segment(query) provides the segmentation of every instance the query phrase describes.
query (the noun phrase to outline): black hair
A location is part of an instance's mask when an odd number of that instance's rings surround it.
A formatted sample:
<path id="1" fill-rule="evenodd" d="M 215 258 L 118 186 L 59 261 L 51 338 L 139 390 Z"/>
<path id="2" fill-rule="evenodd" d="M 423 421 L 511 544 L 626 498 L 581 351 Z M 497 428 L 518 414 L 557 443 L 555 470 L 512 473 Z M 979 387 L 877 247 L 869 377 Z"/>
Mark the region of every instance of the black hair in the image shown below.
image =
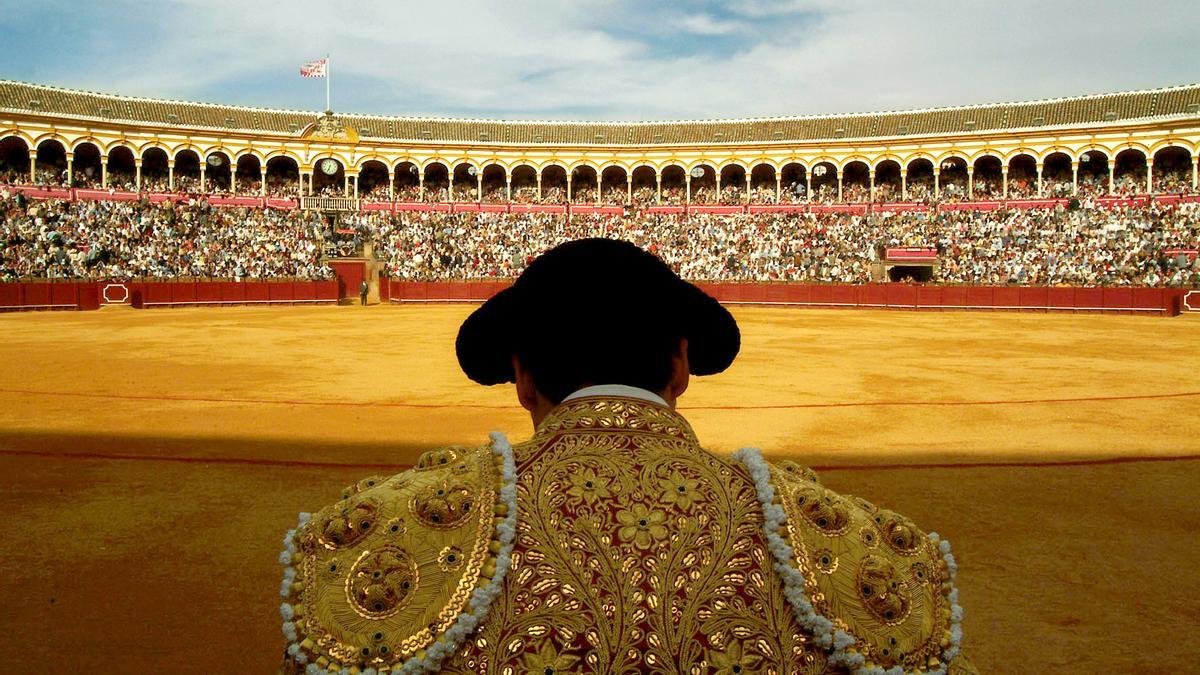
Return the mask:
<path id="1" fill-rule="evenodd" d="M 523 368 L 529 372 L 538 391 L 556 405 L 573 392 L 590 385 L 621 384 L 658 392 L 668 388 L 673 374 L 672 358 L 679 353 L 682 336 L 679 331 L 662 325 L 649 329 L 644 323 L 640 328 L 630 324 L 624 331 L 571 332 L 557 330 L 526 342 L 516 355 Z"/>

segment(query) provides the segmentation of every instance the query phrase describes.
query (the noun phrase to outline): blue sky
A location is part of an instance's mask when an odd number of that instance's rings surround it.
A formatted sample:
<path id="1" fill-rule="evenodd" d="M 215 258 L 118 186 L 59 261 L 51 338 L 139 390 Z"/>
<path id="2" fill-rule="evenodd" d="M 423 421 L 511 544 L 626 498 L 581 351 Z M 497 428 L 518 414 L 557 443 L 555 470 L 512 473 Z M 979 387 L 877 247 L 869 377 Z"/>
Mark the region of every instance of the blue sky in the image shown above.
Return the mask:
<path id="1" fill-rule="evenodd" d="M 1058 2 L 1043 0 L 930 2 L 894 0 L 753 0 L 650 2 L 611 0 L 564 2 L 450 0 L 446 2 L 311 0 L 185 0 L 81 2 L 0 0 L 0 31 L 5 45 L 0 78 L 123 94 L 257 106 L 316 110 L 324 107 L 324 82 L 298 77 L 299 64 L 331 52 L 334 109 L 345 112 L 521 119 L 683 119 L 871 111 L 1031 99 L 1200 82 L 1194 26 L 1200 25 L 1200 3 L 1194 0 Z"/>

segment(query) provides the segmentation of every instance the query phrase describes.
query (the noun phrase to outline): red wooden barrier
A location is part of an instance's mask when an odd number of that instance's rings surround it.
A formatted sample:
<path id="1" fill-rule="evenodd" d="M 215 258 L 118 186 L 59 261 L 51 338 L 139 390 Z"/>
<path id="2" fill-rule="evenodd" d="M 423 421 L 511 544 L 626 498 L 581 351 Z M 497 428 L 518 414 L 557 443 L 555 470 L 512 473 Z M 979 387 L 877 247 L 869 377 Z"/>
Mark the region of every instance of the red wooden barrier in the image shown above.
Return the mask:
<path id="1" fill-rule="evenodd" d="M 5 309 L 13 309 L 20 308 L 24 305 L 23 296 L 24 284 L 18 283 L 0 283 L 0 308 Z"/>
<path id="2" fill-rule="evenodd" d="M 267 282 L 251 281 L 243 282 L 245 290 L 245 300 L 249 302 L 260 303 L 270 301 L 270 293 Z"/>
<path id="3" fill-rule="evenodd" d="M 1023 308 L 1032 308 L 1043 309 L 1050 306 L 1049 301 L 1049 293 L 1050 289 L 1045 287 L 1020 287 L 1018 290 L 1018 304 Z"/>
<path id="4" fill-rule="evenodd" d="M 196 302 L 210 304 L 215 303 L 221 303 L 222 299 L 222 292 L 225 284 L 221 282 L 205 282 L 196 284 Z"/>
<path id="5" fill-rule="evenodd" d="M 267 298 L 273 302 L 290 302 L 295 299 L 294 295 L 293 284 L 290 282 L 269 282 L 264 284 L 267 288 Z"/>
<path id="6" fill-rule="evenodd" d="M 197 296 L 196 284 L 192 282 L 177 282 L 168 285 L 171 287 L 171 301 L 175 304 L 195 304 Z"/>
<path id="7" fill-rule="evenodd" d="M 896 283 L 886 285 L 887 301 L 888 307 L 915 307 L 917 298 L 916 286 L 908 284 Z"/>
<path id="8" fill-rule="evenodd" d="M 51 285 L 51 293 L 50 304 L 59 307 L 78 307 L 77 283 L 55 283 Z"/>
<path id="9" fill-rule="evenodd" d="M 967 288 L 960 286 L 947 286 L 942 289 L 942 301 L 944 306 L 957 307 L 964 307 L 968 305 L 967 298 Z"/>
<path id="10" fill-rule="evenodd" d="M 246 284 L 242 282 L 225 282 L 221 284 L 221 298 L 223 302 L 235 304 L 244 302 L 246 298 Z"/>
<path id="11" fill-rule="evenodd" d="M 1074 289 L 1074 302 L 1073 307 L 1085 310 L 1097 310 L 1103 307 L 1102 289 L 1094 287 L 1078 287 Z"/>
<path id="12" fill-rule="evenodd" d="M 992 306 L 1000 308 L 1018 308 L 1021 306 L 1020 299 L 1020 289 L 1017 287 L 995 287 L 992 291 Z"/>

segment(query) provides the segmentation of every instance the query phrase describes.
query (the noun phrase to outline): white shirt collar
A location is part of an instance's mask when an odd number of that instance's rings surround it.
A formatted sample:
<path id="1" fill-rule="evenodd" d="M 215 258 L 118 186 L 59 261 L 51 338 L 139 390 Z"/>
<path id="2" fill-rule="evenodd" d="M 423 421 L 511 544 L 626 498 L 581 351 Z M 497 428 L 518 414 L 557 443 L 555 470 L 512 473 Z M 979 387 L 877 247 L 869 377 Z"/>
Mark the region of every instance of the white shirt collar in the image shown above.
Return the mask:
<path id="1" fill-rule="evenodd" d="M 608 384 L 606 385 L 594 385 L 581 388 L 563 399 L 562 403 L 579 398 L 597 396 L 613 396 L 637 399 L 667 407 L 669 407 L 668 403 L 658 394 L 642 388 L 619 384 Z"/>

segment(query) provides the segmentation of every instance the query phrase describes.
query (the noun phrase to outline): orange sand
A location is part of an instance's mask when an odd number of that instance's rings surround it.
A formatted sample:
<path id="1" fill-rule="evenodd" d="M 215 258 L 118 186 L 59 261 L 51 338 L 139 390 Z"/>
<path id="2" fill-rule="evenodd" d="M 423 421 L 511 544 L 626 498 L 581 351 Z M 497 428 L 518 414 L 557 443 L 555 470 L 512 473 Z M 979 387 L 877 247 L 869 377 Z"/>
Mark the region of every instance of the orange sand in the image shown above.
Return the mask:
<path id="1" fill-rule="evenodd" d="M 453 360 L 453 334 L 469 306 L 398 307 L 230 308 L 0 315 L 0 564 L 0 651 L 13 671 L 272 672 L 280 651 L 277 551 L 298 510 L 316 510 L 357 477 L 410 463 L 424 449 L 443 443 L 482 443 L 493 428 L 523 439 L 531 427 L 509 387 L 481 388 L 464 379 Z M 1200 488 L 1200 319 L 1026 314 L 864 312 L 747 308 L 735 310 L 743 329 L 744 353 L 728 372 L 694 381 L 680 407 L 710 448 L 724 453 L 744 444 L 821 467 L 824 483 L 898 511 L 951 539 L 960 563 L 967 649 L 987 673 L 1195 672 L 1200 650 L 1199 574 Z"/>

